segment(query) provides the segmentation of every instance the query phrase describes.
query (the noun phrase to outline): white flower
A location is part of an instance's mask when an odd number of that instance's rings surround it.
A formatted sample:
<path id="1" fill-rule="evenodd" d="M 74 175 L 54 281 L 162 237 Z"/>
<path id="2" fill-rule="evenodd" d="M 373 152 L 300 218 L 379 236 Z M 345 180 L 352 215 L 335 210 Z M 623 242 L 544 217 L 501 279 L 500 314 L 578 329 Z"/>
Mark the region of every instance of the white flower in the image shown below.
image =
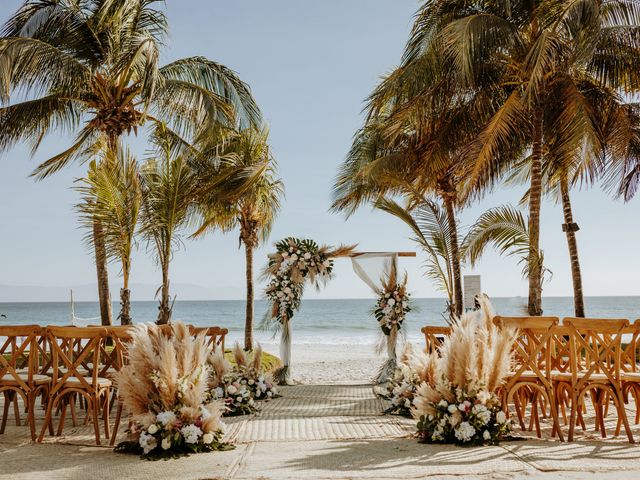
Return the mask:
<path id="1" fill-rule="evenodd" d="M 504 424 L 506 421 L 506 414 L 501 409 L 496 415 L 496 421 L 500 424 Z"/>
<path id="2" fill-rule="evenodd" d="M 328 268 L 331 264 L 330 260 L 328 259 L 324 261 L 323 262 L 323 266 Z"/>
<path id="3" fill-rule="evenodd" d="M 457 409 L 457 406 L 454 404 L 452 404 L 447 407 L 449 408 L 447 408 L 450 413 L 454 413 Z"/>
<path id="4" fill-rule="evenodd" d="M 489 431 L 487 430 L 486 429 L 483 433 L 483 439 L 485 440 L 489 440 L 491 439 L 491 435 Z"/>
<path id="5" fill-rule="evenodd" d="M 311 254 L 308 252 L 306 252 L 303 257 L 307 260 L 311 258 Z"/>
<path id="6" fill-rule="evenodd" d="M 442 399 L 438 404 L 439 407 L 446 407 L 448 406 L 448 402 L 444 399 Z"/>
<path id="7" fill-rule="evenodd" d="M 298 255 L 294 253 L 290 256 L 291 261 L 295 262 L 298 258 Z"/>
<path id="8" fill-rule="evenodd" d="M 151 435 L 146 434 L 145 432 L 141 432 L 139 439 L 139 443 L 143 450 L 144 454 L 147 454 L 157 447 L 157 442 L 156 438 Z"/>
<path id="9" fill-rule="evenodd" d="M 462 412 L 466 411 L 466 407 L 467 408 L 465 404 L 464 403 L 460 403 L 458 406 L 458 409 Z"/>
<path id="10" fill-rule="evenodd" d="M 404 403 L 404 405 L 407 409 L 408 408 L 411 406 L 411 401 L 408 399 L 406 399 Z"/>
<path id="11" fill-rule="evenodd" d="M 180 432 L 183 436 L 186 443 L 192 444 L 197 443 L 199 438 L 202 434 L 202 430 L 194 424 L 184 425 L 180 430 Z"/>
<path id="12" fill-rule="evenodd" d="M 395 300 L 392 298 L 390 298 L 387 303 L 389 304 L 387 305 L 393 306 L 395 304 Z"/>
<path id="13" fill-rule="evenodd" d="M 268 397 L 271 397 L 273 395 L 271 391 L 268 391 L 267 394 Z"/>
<path id="14" fill-rule="evenodd" d="M 456 427 L 454 431 L 455 437 L 459 440 L 463 442 L 468 442 L 473 437 L 476 432 L 475 428 L 467 422 L 462 422 Z"/>
<path id="15" fill-rule="evenodd" d="M 177 418 L 174 412 L 170 411 L 165 411 L 159 413 L 156 418 L 158 422 L 159 422 L 164 426 L 166 426 L 173 423 L 177 421 Z"/>
<path id="16" fill-rule="evenodd" d="M 227 388 L 227 390 L 228 394 L 232 395 L 236 393 L 237 392 L 237 388 L 235 386 L 231 385 Z"/>
<path id="17" fill-rule="evenodd" d="M 155 424 L 151 424 L 148 428 L 147 430 L 149 434 L 153 434 L 157 433 L 158 429 L 157 425 Z"/>
<path id="18" fill-rule="evenodd" d="M 162 449 L 167 450 L 170 448 L 171 448 L 171 438 L 169 437 L 167 437 L 162 440 L 161 445 Z"/>
<path id="19" fill-rule="evenodd" d="M 214 439 L 214 437 L 212 433 L 207 433 L 203 435 L 202 438 L 203 443 L 208 444 L 212 443 Z"/>
<path id="20" fill-rule="evenodd" d="M 239 403 L 241 403 L 243 399 L 243 397 L 242 396 L 238 396 L 237 398 L 236 396 L 236 401 Z"/>
<path id="21" fill-rule="evenodd" d="M 215 399 L 216 398 L 220 398 L 224 397 L 224 391 L 222 387 L 216 387 L 214 390 Z"/>
<path id="22" fill-rule="evenodd" d="M 491 417 L 491 412 L 485 409 L 484 411 L 480 412 L 477 414 L 477 418 L 480 420 L 483 425 L 485 425 L 490 421 Z"/>
<path id="23" fill-rule="evenodd" d="M 434 419 L 433 415 L 431 414 L 428 415 L 428 420 L 431 421 Z"/>

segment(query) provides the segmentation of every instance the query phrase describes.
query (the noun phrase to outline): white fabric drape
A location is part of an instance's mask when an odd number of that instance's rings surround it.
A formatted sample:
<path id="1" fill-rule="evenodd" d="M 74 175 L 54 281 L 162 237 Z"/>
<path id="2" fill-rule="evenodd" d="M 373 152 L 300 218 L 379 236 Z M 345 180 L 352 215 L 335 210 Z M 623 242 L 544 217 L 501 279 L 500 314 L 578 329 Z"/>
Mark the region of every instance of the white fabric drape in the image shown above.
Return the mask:
<path id="1" fill-rule="evenodd" d="M 397 273 L 397 253 L 364 253 L 351 258 L 354 272 L 371 288 L 376 295 L 380 295 L 383 289 L 382 282 L 387 279 L 392 272 Z M 385 382 L 393 372 L 397 363 L 397 331 L 395 328 L 384 340 L 386 344 L 387 355 L 387 359 L 381 367 L 376 380 L 379 384 Z M 383 348 L 382 343 L 379 347 Z"/>

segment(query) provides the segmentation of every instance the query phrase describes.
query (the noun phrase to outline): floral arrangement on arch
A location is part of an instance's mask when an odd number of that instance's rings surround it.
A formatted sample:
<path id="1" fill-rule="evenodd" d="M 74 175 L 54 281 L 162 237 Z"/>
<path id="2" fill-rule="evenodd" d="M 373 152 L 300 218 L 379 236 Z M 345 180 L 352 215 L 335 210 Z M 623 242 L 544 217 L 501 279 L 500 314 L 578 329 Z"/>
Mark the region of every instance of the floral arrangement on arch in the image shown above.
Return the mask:
<path id="1" fill-rule="evenodd" d="M 264 293 L 271 304 L 270 318 L 282 323 L 292 318 L 295 312 L 299 307 L 304 288 L 304 283 L 308 281 L 318 287 L 321 282 L 325 282 L 330 278 L 333 267 L 333 257 L 348 255 L 354 247 L 339 247 L 335 249 L 326 245 L 321 247 L 313 240 L 288 237 L 276 243 L 276 252 L 268 255 L 269 263 L 264 275 L 272 277 Z"/>
<path id="2" fill-rule="evenodd" d="M 382 284 L 377 302 L 374 308 L 373 313 L 384 335 L 388 336 L 397 333 L 401 328 L 406 316 L 412 309 L 410 298 L 410 294 L 407 290 L 407 275 L 405 274 L 402 280 L 398 282 L 396 268 L 391 268 L 388 275 L 382 279 Z"/>
<path id="3" fill-rule="evenodd" d="M 277 391 L 271 374 L 262 371 L 261 367 L 262 349 L 260 345 L 256 347 L 250 356 L 236 343 L 233 351 L 235 362 L 233 368 L 221 351 L 216 351 L 209 356 L 208 361 L 210 367 L 209 382 L 209 395 L 211 399 L 223 401 L 225 409 L 222 416 L 234 416 L 255 413 L 258 409 L 256 402 L 271 399 L 277 397 Z"/>
<path id="4" fill-rule="evenodd" d="M 492 322 L 494 315 L 488 300 L 484 296 L 480 301 L 481 310 L 464 314 L 452 323 L 451 331 L 437 351 L 426 355 L 425 380 L 417 388 L 414 395 L 412 413 L 418 420 L 418 434 L 424 442 L 469 444 L 496 444 L 510 431 L 511 423 L 502 409 L 498 391 L 508 374 L 513 359 L 512 347 L 516 337 L 516 330 L 496 327 Z"/>
<path id="5" fill-rule="evenodd" d="M 281 357 L 283 365 L 274 375 L 278 384 L 287 384 L 291 382 L 290 375 L 290 354 L 291 340 L 289 323 L 300 306 L 301 299 L 304 292 L 305 283 L 309 282 L 317 288 L 330 279 L 333 268 L 333 258 L 337 257 L 346 256 L 353 252 L 355 246 L 340 246 L 336 248 L 324 245 L 320 247 L 314 240 L 289 237 L 276 243 L 276 252 L 268 255 L 269 261 L 263 276 L 270 279 L 265 290 L 265 295 L 271 306 L 262 323 L 263 327 L 274 326 L 277 330 L 281 330 Z"/>
<path id="6" fill-rule="evenodd" d="M 207 394 L 208 367 L 206 363 L 210 350 L 203 335 L 192 337 L 187 326 L 180 321 L 172 325 L 171 335 L 165 335 L 157 325 L 139 325 L 134 328 L 128 349 L 129 363 L 115 374 L 115 380 L 125 411 L 130 414 L 131 424 L 129 431 L 131 439 L 120 443 L 114 450 L 125 453 L 138 453 L 147 458 L 158 458 L 226 449 L 231 446 L 222 442 L 223 426 L 221 418 L 224 409 L 222 402 L 209 400 Z"/>

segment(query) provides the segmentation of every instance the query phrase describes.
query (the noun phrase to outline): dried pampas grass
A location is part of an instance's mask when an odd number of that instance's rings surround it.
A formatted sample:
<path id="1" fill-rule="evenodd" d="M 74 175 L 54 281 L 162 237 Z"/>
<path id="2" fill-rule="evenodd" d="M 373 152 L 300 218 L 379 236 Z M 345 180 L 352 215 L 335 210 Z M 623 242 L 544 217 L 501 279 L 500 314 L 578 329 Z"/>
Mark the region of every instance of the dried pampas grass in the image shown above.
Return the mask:
<path id="1" fill-rule="evenodd" d="M 452 323 L 450 334 L 442 343 L 434 357 L 427 357 L 419 368 L 425 378 L 416 391 L 413 414 L 417 418 L 435 413 L 434 405 L 443 400 L 450 402 L 455 401 L 456 391 L 476 392 L 480 397 L 493 395 L 502 384 L 509 372 L 513 358 L 512 349 L 517 333 L 515 329 L 498 327 L 493 324 L 494 313 L 490 303 L 486 297 L 481 297 L 479 311 L 466 313 Z"/>
<path id="2" fill-rule="evenodd" d="M 207 359 L 211 352 L 203 335 L 192 337 L 186 324 L 177 322 L 172 325 L 171 334 L 166 334 L 155 324 L 142 324 L 133 328 L 132 338 L 128 347 L 129 363 L 115 374 L 115 382 L 125 409 L 132 417 L 133 421 L 144 425 L 149 422 L 152 415 L 181 408 L 187 417 L 197 417 L 201 406 L 205 404 L 207 389 Z M 222 406 L 208 405 L 209 409 L 215 412 Z"/>

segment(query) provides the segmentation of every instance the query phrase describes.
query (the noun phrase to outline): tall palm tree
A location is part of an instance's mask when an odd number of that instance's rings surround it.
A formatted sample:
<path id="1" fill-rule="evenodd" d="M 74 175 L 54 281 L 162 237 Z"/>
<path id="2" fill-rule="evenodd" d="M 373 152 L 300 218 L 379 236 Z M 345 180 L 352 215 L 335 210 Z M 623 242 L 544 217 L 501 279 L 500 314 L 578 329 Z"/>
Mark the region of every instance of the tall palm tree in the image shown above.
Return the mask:
<path id="1" fill-rule="evenodd" d="M 82 194 L 82 201 L 77 207 L 81 215 L 81 223 L 92 232 L 96 221 L 101 225 L 108 258 L 119 262 L 123 279 L 123 287 L 120 291 L 121 309 L 119 316 L 122 325 L 130 325 L 132 321 L 130 309 L 130 294 L 129 283 L 131 268 L 131 256 L 134 248 L 142 197 L 139 172 L 136 160 L 127 149 L 119 149 L 116 155 L 112 150 L 107 150 L 101 159 L 90 163 L 87 176 L 80 180 L 81 184 L 77 189 Z M 88 233 L 87 240 L 92 244 L 95 237 Z"/>
<path id="2" fill-rule="evenodd" d="M 567 130 L 563 136 L 570 151 L 584 138 L 586 128 L 591 129 L 590 136 L 598 136 L 596 124 L 587 117 L 603 104 L 619 105 L 619 92 L 633 93 L 640 90 L 640 43 L 637 39 L 637 26 L 640 22 L 640 4 L 624 0 L 605 2 L 590 0 L 579 2 L 557 2 L 553 0 L 530 2 L 500 2 L 441 0 L 426 2 L 419 12 L 403 60 L 404 65 L 422 61 L 426 57 L 439 56 L 448 64 L 451 77 L 457 84 L 456 91 L 489 89 L 494 92 L 494 100 L 486 104 L 485 113 L 489 118 L 473 142 L 466 149 L 464 156 L 469 166 L 466 176 L 469 185 L 477 192 L 492 187 L 513 162 L 522 158 L 523 146 L 529 146 L 530 178 L 529 205 L 529 314 L 541 315 L 541 266 L 538 261 L 540 213 L 544 154 L 548 149 L 549 133 L 557 129 Z M 577 116 L 585 116 L 582 122 L 566 122 Z"/>
<path id="3" fill-rule="evenodd" d="M 195 176 L 188 162 L 189 158 L 183 153 L 175 154 L 172 150 L 172 139 L 170 134 L 160 128 L 154 138 L 156 148 L 155 154 L 147 160 L 141 169 L 142 200 L 141 217 L 141 231 L 161 269 L 162 283 L 160 289 L 160 303 L 157 324 L 170 324 L 173 306 L 170 295 L 169 267 L 175 248 L 179 245 L 183 231 L 187 228 L 193 218 L 196 198 L 199 186 Z"/>
<path id="4" fill-rule="evenodd" d="M 224 140 L 221 154 L 225 159 L 219 166 L 199 163 L 198 174 L 201 179 L 200 183 L 208 191 L 199 196 L 200 210 L 203 215 L 202 225 L 194 235 L 199 236 L 212 229 L 227 231 L 239 228 L 239 243 L 245 247 L 246 270 L 246 305 L 244 350 L 252 350 L 253 345 L 254 298 L 253 255 L 255 248 L 268 239 L 271 229 L 280 207 L 280 202 L 284 192 L 283 183 L 277 176 L 276 164 L 268 144 L 268 129 L 249 128 L 234 134 Z"/>
<path id="5" fill-rule="evenodd" d="M 260 113 L 248 87 L 229 68 L 202 57 L 180 59 L 162 67 L 158 65 L 159 54 L 167 33 L 167 21 L 163 12 L 156 7 L 160 0 L 82 0 L 64 1 L 32 0 L 24 4 L 4 25 L 0 39 L 0 153 L 21 141 L 30 142 L 34 154 L 46 135 L 54 130 L 76 136 L 71 146 L 41 164 L 32 175 L 41 180 L 73 161 L 85 162 L 94 157 L 100 145 L 115 150 L 119 139 L 149 124 L 152 129 L 163 123 L 177 145 L 188 145 L 204 129 L 221 122 L 233 126 L 257 125 L 261 122 Z M 97 220 L 93 229 L 102 324 L 111 324 L 110 303 L 103 228 Z"/>
<path id="6" fill-rule="evenodd" d="M 411 210 L 403 207 L 395 201 L 388 199 L 381 199 L 375 203 L 375 207 L 398 218 L 408 226 L 414 235 L 412 239 L 419 245 L 427 256 L 425 264 L 425 276 L 433 281 L 438 289 L 446 294 L 448 299 L 447 308 L 447 316 L 449 321 L 457 315 L 454 310 L 455 300 L 454 294 L 453 267 L 454 262 L 451 250 L 451 235 L 449 231 L 450 225 L 447 219 L 447 215 L 437 203 L 427 198 L 423 198 L 420 202 L 413 206 Z"/>

